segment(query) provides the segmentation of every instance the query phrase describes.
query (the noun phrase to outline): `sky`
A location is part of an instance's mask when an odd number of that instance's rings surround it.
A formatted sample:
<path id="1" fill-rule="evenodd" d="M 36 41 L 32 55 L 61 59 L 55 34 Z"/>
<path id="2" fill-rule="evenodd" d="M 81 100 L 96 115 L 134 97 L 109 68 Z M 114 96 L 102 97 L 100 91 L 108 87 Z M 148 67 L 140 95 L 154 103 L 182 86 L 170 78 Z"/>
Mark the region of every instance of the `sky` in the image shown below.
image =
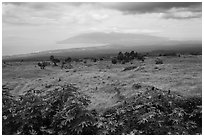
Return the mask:
<path id="1" fill-rule="evenodd" d="M 151 35 L 168 38 L 170 40 L 175 40 L 184 41 L 188 40 L 193 41 L 202 41 L 202 2 L 132 2 L 109 2 L 105 3 L 97 2 L 93 3 L 81 2 L 61 2 L 57 3 L 51 2 L 4 2 L 2 5 L 2 55 L 9 55 L 31 53 L 35 52 L 55 49 L 72 48 L 81 47 L 78 45 L 71 45 L 55 44 L 59 41 L 85 33 L 100 32 L 108 33 L 112 32 L 119 33 L 130 33 Z"/>

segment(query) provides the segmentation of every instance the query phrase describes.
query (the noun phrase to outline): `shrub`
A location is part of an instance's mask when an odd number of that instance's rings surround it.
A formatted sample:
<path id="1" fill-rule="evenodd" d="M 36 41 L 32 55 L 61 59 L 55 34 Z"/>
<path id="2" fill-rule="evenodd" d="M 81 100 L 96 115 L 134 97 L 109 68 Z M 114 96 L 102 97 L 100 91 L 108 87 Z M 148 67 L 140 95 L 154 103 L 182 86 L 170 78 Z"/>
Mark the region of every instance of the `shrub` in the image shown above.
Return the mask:
<path id="1" fill-rule="evenodd" d="M 56 58 L 52 55 L 50 57 L 50 61 L 52 61 L 53 62 L 56 67 L 58 65 L 56 64 L 60 62 L 60 60 Z"/>
<path id="2" fill-rule="evenodd" d="M 137 84 L 133 84 L 132 87 L 133 89 L 137 89 L 136 90 L 141 88 L 142 87 L 140 83 L 135 83 Z"/>
<path id="3" fill-rule="evenodd" d="M 71 57 L 67 57 L 65 60 L 65 62 L 69 63 L 73 60 L 72 59 Z"/>
<path id="4" fill-rule="evenodd" d="M 116 58 L 117 58 L 117 60 L 123 64 L 127 63 L 125 62 L 130 62 L 131 60 L 136 59 L 143 61 L 145 60 L 144 55 L 138 53 L 133 51 L 129 52 L 125 52 L 124 54 L 121 52 L 119 52 Z"/>
<path id="5" fill-rule="evenodd" d="M 202 119 L 201 98 L 199 99 L 199 103 L 193 103 L 192 108 L 190 103 L 195 101 L 189 101 L 193 98 L 185 99 L 179 99 L 179 96 L 170 94 L 167 92 L 159 91 L 155 88 L 152 88 L 152 90 L 143 93 L 142 95 L 133 97 L 127 100 L 120 105 L 105 111 L 98 122 L 98 127 L 102 130 L 99 130 L 100 134 L 113 135 L 129 134 L 140 135 L 165 135 L 172 134 L 170 135 L 195 134 L 202 134 Z"/>
<path id="6" fill-rule="evenodd" d="M 130 66 L 125 68 L 122 70 L 124 71 L 132 70 L 138 67 L 136 66 Z"/>
<path id="7" fill-rule="evenodd" d="M 71 61 L 80 62 L 82 62 L 84 60 L 76 58 L 72 58 Z"/>
<path id="8" fill-rule="evenodd" d="M 117 58 L 120 62 L 121 61 L 124 59 L 124 56 L 122 52 L 119 52 L 117 56 Z"/>
<path id="9" fill-rule="evenodd" d="M 97 62 L 97 59 L 95 58 L 93 58 L 93 62 Z"/>
<path id="10" fill-rule="evenodd" d="M 137 57 L 137 59 L 142 61 L 143 62 L 144 62 L 145 58 L 142 54 L 138 54 Z"/>
<path id="11" fill-rule="evenodd" d="M 94 110 L 88 110 L 87 107 L 90 102 L 87 97 L 78 92 L 76 88 L 70 85 L 65 85 L 46 92 L 31 90 L 27 91 L 25 95 L 22 95 L 17 98 L 10 95 L 8 89 L 2 85 L 2 131 L 3 135 L 13 134 L 30 135 L 36 134 L 39 135 L 84 135 L 88 134 L 113 135 L 131 134 L 138 135 L 142 134 L 143 135 L 178 135 L 189 134 L 193 135 L 202 133 L 202 98 L 197 97 L 185 98 L 179 95 L 169 91 L 163 91 L 151 86 L 146 87 L 144 91 L 139 95 L 134 95 L 115 106 L 103 111 L 105 112 L 99 114 Z M 141 84 L 135 84 L 134 89 L 141 89 Z"/>
<path id="12" fill-rule="evenodd" d="M 117 61 L 114 57 L 112 60 L 112 64 L 117 64 Z"/>
<path id="13" fill-rule="evenodd" d="M 42 69 L 45 69 L 46 66 L 48 66 L 48 63 L 43 61 L 44 62 L 38 62 L 38 66 Z"/>
<path id="14" fill-rule="evenodd" d="M 3 93 L 2 102 L 3 100 L 2 107 L 2 111 L 3 109 L 2 116 L 3 116 L 2 123 L 3 128 L 2 129 L 3 134 L 27 134 L 25 135 L 36 134 L 38 135 L 43 134 L 95 134 L 95 117 L 92 113 L 92 111 L 86 110 L 87 104 L 88 106 L 89 100 L 85 96 L 81 96 L 77 91 L 78 90 L 70 85 L 66 85 L 58 89 L 50 91 L 43 95 L 33 90 L 28 91 L 24 96 L 20 96 L 20 100 Z"/>
<path id="15" fill-rule="evenodd" d="M 127 62 L 125 61 L 123 59 L 122 64 L 125 64 Z"/>
<path id="16" fill-rule="evenodd" d="M 163 61 L 159 58 L 158 57 L 155 61 L 156 64 L 163 64 Z"/>

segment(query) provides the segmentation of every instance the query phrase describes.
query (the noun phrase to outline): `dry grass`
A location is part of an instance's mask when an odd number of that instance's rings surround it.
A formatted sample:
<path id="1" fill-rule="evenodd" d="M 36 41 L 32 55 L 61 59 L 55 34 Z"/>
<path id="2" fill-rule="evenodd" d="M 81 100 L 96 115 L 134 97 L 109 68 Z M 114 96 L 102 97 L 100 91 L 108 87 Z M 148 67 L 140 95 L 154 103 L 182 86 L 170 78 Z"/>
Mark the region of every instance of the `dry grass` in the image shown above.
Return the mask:
<path id="1" fill-rule="evenodd" d="M 147 58 L 144 63 L 134 60 L 132 65 L 131 63 L 123 64 L 111 64 L 111 61 L 87 62 L 88 66 L 82 63 L 72 63 L 73 69 L 63 70 L 58 67 L 53 67 L 49 66 L 44 70 L 39 69 L 39 67 L 35 67 L 36 63 L 33 62 L 20 64 L 16 63 L 11 63 L 12 65 L 4 65 L 2 73 L 3 81 L 3 85 L 6 85 L 12 89 L 11 92 L 14 94 L 23 94 L 23 91 L 30 89 L 36 89 L 47 90 L 45 85 L 50 85 L 54 88 L 56 84 L 60 84 L 71 83 L 78 88 L 82 92 L 90 97 L 91 101 L 90 108 L 95 108 L 99 110 L 102 110 L 112 106 L 116 105 L 121 102 L 121 98 L 129 97 L 133 95 L 138 94 L 140 90 L 136 90 L 132 88 L 133 84 L 137 83 L 141 83 L 147 85 L 153 86 L 163 90 L 171 90 L 172 92 L 176 92 L 186 96 L 202 96 L 202 56 L 185 56 L 180 58 L 176 57 L 161 57 L 164 64 L 155 64 L 155 58 Z M 129 71 L 125 71 L 121 72 L 123 69 L 133 65 L 138 67 L 141 69 L 136 69 Z M 119 89 L 120 93 L 119 94 L 115 88 Z M 61 80 L 59 83 L 59 77 Z"/>

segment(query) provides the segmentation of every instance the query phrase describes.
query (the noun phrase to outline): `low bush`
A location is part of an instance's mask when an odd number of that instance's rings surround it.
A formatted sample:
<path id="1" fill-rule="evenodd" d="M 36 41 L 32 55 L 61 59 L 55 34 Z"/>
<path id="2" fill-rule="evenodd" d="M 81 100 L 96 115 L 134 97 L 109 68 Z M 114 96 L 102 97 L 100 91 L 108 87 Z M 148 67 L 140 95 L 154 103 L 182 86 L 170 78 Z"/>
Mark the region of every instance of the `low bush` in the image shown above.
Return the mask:
<path id="1" fill-rule="evenodd" d="M 126 67 L 121 71 L 127 71 L 132 70 L 138 67 L 136 66 L 128 66 L 130 67 Z"/>
<path id="2" fill-rule="evenodd" d="M 201 106 L 202 98 L 191 98 L 181 99 L 181 97 L 176 95 L 170 94 L 167 92 L 158 92 L 156 88 L 152 88 L 152 91 L 149 91 L 137 97 L 134 97 L 125 101 L 124 103 L 119 106 L 110 109 L 103 113 L 100 119 L 99 123 L 101 130 L 100 134 L 115 135 L 127 134 L 140 135 L 178 135 L 189 134 L 193 135 L 202 133 L 202 110 Z"/>
<path id="3" fill-rule="evenodd" d="M 136 90 L 141 88 L 143 86 L 139 83 L 135 83 L 137 84 L 133 84 L 132 87 L 133 89 L 137 89 Z"/>
<path id="4" fill-rule="evenodd" d="M 5 135 L 17 134 L 26 135 L 82 135 L 120 135 L 124 134 L 145 135 L 167 135 L 169 134 L 174 135 L 191 134 L 193 135 L 202 133 L 202 98 L 195 97 L 185 98 L 169 91 L 163 91 L 153 87 L 146 87 L 146 91 L 142 92 L 140 95 L 136 95 L 124 100 L 121 104 L 106 110 L 102 113 L 98 113 L 94 110 L 88 110 L 87 107 L 90 102 L 85 95 L 78 92 L 76 88 L 70 85 L 65 85 L 53 90 L 45 92 L 40 91 L 30 90 L 24 95 L 18 97 L 14 97 L 9 94 L 9 89 L 3 87 L 2 96 L 2 133 Z M 140 85 L 135 85 L 135 88 L 140 88 Z"/>
<path id="5" fill-rule="evenodd" d="M 44 95 L 39 94 L 33 90 L 28 91 L 25 95 L 19 97 L 19 99 L 12 97 L 7 94 L 3 94 L 2 113 L 3 118 L 2 121 L 2 133 L 5 135 L 18 134 L 27 135 L 36 134 L 36 135 L 45 134 L 96 134 L 95 131 L 96 131 L 94 126 L 95 118 L 91 111 L 87 110 L 86 108 L 89 102 L 89 101 L 85 96 L 81 96 L 77 91 L 77 89 L 69 85 L 67 85 L 58 89 L 48 92 Z"/>
<path id="6" fill-rule="evenodd" d="M 66 63 L 70 63 L 72 60 L 72 58 L 71 57 L 67 57 L 65 60 Z"/>
<path id="7" fill-rule="evenodd" d="M 112 64 L 117 64 L 117 61 L 114 57 L 112 60 Z"/>
<path id="8" fill-rule="evenodd" d="M 124 64 L 131 61 L 132 60 L 136 59 L 141 61 L 144 62 L 145 58 L 144 56 L 146 55 L 132 51 L 130 52 L 125 52 L 124 54 L 121 52 L 119 52 L 116 58 L 117 60 L 123 64 Z"/>
<path id="9" fill-rule="evenodd" d="M 163 64 L 163 61 L 159 58 L 158 57 L 155 61 L 156 64 Z"/>

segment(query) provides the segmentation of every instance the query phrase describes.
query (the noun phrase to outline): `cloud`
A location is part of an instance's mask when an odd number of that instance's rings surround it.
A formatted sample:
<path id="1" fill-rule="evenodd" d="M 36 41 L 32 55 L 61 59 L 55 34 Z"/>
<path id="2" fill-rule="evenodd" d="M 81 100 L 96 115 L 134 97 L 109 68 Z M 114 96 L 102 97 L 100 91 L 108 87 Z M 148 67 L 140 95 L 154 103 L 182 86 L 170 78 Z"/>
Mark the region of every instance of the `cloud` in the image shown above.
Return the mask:
<path id="1" fill-rule="evenodd" d="M 26 7 L 30 9 L 41 10 L 45 10 L 55 8 L 59 6 L 60 4 L 61 6 L 61 4 L 49 2 L 48 3 L 46 2 L 3 2 L 3 5 L 10 5 L 15 6 L 21 8 Z"/>
<path id="2" fill-rule="evenodd" d="M 97 2 L 54 2 L 3 2 L 2 19 L 3 23 L 18 25 L 35 25 L 33 26 L 42 25 L 67 25 L 71 24 L 80 25 L 92 25 L 95 23 L 99 23 L 116 16 L 120 14 L 126 15 L 127 14 L 133 15 L 137 14 L 150 13 L 150 14 L 155 13 L 161 14 L 160 18 L 168 19 L 172 18 L 173 19 L 183 19 L 196 18 L 200 18 L 202 14 L 202 3 L 198 2 L 114 2 L 116 3 L 110 2 L 105 3 Z"/>
<path id="3" fill-rule="evenodd" d="M 116 9 L 121 11 L 127 14 L 145 13 L 157 13 L 164 12 L 172 8 L 191 8 L 192 10 L 196 10 L 201 12 L 202 10 L 202 3 L 200 2 L 130 2 L 122 3 L 124 2 L 120 2 L 116 3 L 101 3 L 104 7 Z"/>
<path id="4" fill-rule="evenodd" d="M 194 11 L 188 8 L 177 8 L 179 9 L 175 8 L 171 8 L 173 9 L 169 10 L 165 13 L 161 14 L 161 17 L 167 19 L 188 19 L 197 18 L 201 18 L 202 16 L 202 12 L 196 11 Z"/>
<path id="5" fill-rule="evenodd" d="M 5 23 L 20 25 L 46 25 L 50 24 L 61 25 L 67 25 L 71 23 L 73 24 L 86 25 L 95 23 L 100 22 L 110 17 L 108 14 L 112 14 L 109 9 L 104 9 L 102 8 L 98 9 L 97 6 L 93 6 L 92 4 L 88 3 L 51 3 L 53 2 L 47 3 L 32 2 L 30 3 L 3 3 L 3 14 L 2 19 L 4 24 Z"/>
<path id="6" fill-rule="evenodd" d="M 108 27 L 99 27 L 101 28 L 93 27 L 92 27 L 88 29 L 92 32 L 99 32 L 110 33 L 114 32 L 119 33 L 132 33 L 143 34 L 147 34 L 161 32 L 161 30 L 145 29 L 137 29 L 129 27 L 121 27 L 112 26 Z"/>
<path id="7" fill-rule="evenodd" d="M 161 14 L 160 18 L 161 17 L 165 19 L 186 19 L 197 18 L 201 18 L 202 14 L 202 3 L 200 2 L 128 2 L 124 3 L 101 3 L 104 7 L 109 8 L 115 9 L 120 11 L 124 13 L 125 14 L 139 14 L 150 13 L 148 14 L 156 13 Z"/>
<path id="8" fill-rule="evenodd" d="M 52 23 L 56 23 L 56 19 L 60 16 L 60 14 L 54 10 L 50 10 L 44 9 L 41 7 L 43 9 L 43 13 L 41 10 L 36 10 L 36 8 L 33 8 L 36 3 L 30 4 L 32 3 L 3 3 L 2 8 L 3 8 L 2 13 L 3 13 L 2 18 L 3 23 L 15 24 L 20 25 L 44 25 Z M 40 7 L 38 6 L 37 6 L 38 8 Z M 39 5 L 38 3 L 37 5 Z M 42 5 L 44 5 L 43 3 Z"/>

